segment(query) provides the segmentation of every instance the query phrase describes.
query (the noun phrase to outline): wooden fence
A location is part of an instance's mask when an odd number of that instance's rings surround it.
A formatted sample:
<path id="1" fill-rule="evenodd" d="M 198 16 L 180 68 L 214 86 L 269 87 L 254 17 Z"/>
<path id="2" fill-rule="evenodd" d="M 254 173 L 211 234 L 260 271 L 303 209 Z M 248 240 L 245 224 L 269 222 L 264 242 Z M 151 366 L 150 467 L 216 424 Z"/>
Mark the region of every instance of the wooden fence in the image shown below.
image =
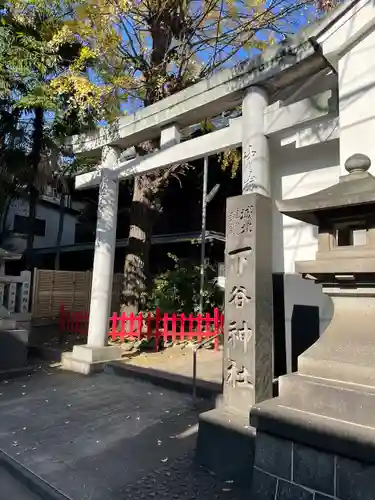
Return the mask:
<path id="1" fill-rule="evenodd" d="M 164 342 L 173 341 L 196 340 L 200 342 L 204 339 L 213 338 L 215 350 L 218 349 L 220 340 L 217 335 L 223 335 L 224 323 L 224 316 L 216 307 L 213 311 L 212 315 L 208 313 L 195 315 L 191 314 L 187 315 L 177 313 L 163 314 L 158 307 L 154 313 L 152 312 L 127 315 L 125 312 L 119 315 L 115 312 L 108 320 L 108 335 L 113 341 L 136 340 L 155 338 L 154 349 L 158 350 L 162 338 Z M 65 305 L 61 303 L 58 325 L 61 334 L 70 334 L 87 336 L 89 315 L 87 311 L 68 310 Z"/>
<path id="2" fill-rule="evenodd" d="M 47 270 L 35 268 L 33 278 L 32 313 L 32 319 L 41 319 L 56 320 L 59 316 L 61 303 L 68 309 L 89 311 L 91 291 L 92 275 L 92 271 L 82 272 Z M 122 274 L 115 274 L 113 282 L 112 303 L 111 310 L 119 312 L 122 280 Z"/>

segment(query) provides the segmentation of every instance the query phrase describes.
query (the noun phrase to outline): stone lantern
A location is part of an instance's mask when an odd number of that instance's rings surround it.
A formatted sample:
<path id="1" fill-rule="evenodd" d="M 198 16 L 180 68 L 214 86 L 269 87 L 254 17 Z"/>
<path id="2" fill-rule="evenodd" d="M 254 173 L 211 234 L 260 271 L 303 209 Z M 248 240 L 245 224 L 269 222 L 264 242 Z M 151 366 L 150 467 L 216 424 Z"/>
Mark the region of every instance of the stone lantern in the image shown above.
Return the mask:
<path id="1" fill-rule="evenodd" d="M 261 498 L 266 487 L 272 492 L 270 498 L 287 500 L 335 498 L 340 500 L 375 499 L 375 179 L 368 171 L 371 164 L 369 157 L 356 153 L 344 164 L 349 175 L 342 176 L 337 184 L 307 196 L 283 201 L 278 204 L 281 213 L 318 227 L 318 249 L 315 260 L 296 263 L 296 271 L 304 277 L 322 285 L 322 291 L 331 298 L 334 307 L 332 320 L 317 342 L 298 358 L 298 371 L 280 378 L 278 397 L 253 406 L 251 410 L 251 423 L 257 430 L 253 491 L 254 499 Z"/>

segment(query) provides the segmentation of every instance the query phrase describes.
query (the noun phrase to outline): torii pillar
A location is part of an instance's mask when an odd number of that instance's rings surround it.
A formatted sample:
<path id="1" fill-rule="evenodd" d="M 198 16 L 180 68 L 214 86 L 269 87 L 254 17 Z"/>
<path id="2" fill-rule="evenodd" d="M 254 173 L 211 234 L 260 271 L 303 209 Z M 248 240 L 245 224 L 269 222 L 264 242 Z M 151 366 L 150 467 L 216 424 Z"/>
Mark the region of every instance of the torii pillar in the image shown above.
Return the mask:
<path id="1" fill-rule="evenodd" d="M 97 217 L 97 222 L 90 307 L 89 326 L 87 344 L 74 346 L 72 353 L 64 353 L 62 360 L 63 369 L 85 374 L 89 374 L 102 368 L 103 364 L 109 361 L 121 358 L 121 348 L 117 346 L 108 346 L 108 332 L 112 294 L 113 272 L 116 241 L 119 183 L 118 176 L 114 169 L 121 153 L 120 148 L 108 145 L 103 147 L 102 153 L 101 172 Z"/>

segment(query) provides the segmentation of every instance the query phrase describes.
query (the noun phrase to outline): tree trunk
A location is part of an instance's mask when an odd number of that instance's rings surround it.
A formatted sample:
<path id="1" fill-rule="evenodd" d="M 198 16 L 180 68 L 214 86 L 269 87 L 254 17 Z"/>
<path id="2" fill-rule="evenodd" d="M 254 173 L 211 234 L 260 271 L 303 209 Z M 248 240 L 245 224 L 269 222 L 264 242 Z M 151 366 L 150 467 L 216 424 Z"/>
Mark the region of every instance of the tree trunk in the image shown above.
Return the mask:
<path id="1" fill-rule="evenodd" d="M 60 266 L 61 243 L 62 239 L 63 231 L 64 227 L 65 209 L 65 195 L 61 193 L 60 197 L 59 214 L 59 220 L 58 231 L 56 241 L 56 247 L 55 264 L 54 266 L 55 270 L 59 270 Z"/>
<path id="2" fill-rule="evenodd" d="M 155 220 L 155 213 L 153 203 L 153 197 L 161 185 L 156 175 L 150 176 L 144 175 L 134 179 L 134 191 L 130 214 L 130 225 L 128 251 L 125 259 L 124 274 L 124 285 L 122 297 L 122 309 L 126 311 L 139 311 L 144 306 L 151 283 L 149 272 L 149 257 L 152 231 Z M 160 79 L 168 83 L 167 73 L 168 61 L 167 55 L 174 34 L 181 33 L 182 27 L 180 23 L 175 23 L 182 4 L 178 1 L 175 7 L 171 7 L 169 3 L 162 7 L 155 4 L 155 8 L 150 8 L 150 15 L 147 20 L 149 30 L 151 35 L 152 43 L 150 58 L 150 66 L 144 74 L 146 91 L 144 99 L 145 106 L 151 105 L 164 97 L 160 84 Z M 152 141 L 150 141 L 151 148 L 146 148 L 143 152 L 152 153 L 153 149 Z"/>
<path id="3" fill-rule="evenodd" d="M 7 220 L 10 208 L 10 206 L 12 199 L 9 195 L 5 200 L 4 204 L 1 203 L 2 207 L 1 214 L 0 220 L 1 218 L 1 232 L 2 234 L 6 232 L 8 228 L 7 227 Z"/>
<path id="4" fill-rule="evenodd" d="M 43 138 L 44 112 L 42 108 L 36 108 L 34 112 L 32 146 L 31 152 L 29 156 L 30 174 L 30 178 L 28 187 L 29 195 L 29 221 L 27 238 L 26 259 L 26 263 L 27 269 L 31 270 L 33 265 L 32 258 L 32 253 L 34 242 L 35 230 L 36 208 L 39 195 L 38 189 L 36 185 L 36 180 L 41 157 Z"/>
<path id="5" fill-rule="evenodd" d="M 134 312 L 138 312 L 144 305 L 150 281 L 149 274 L 149 260 L 150 244 L 154 219 L 154 215 L 151 201 L 148 195 L 149 191 L 148 180 L 146 176 L 139 176 L 134 179 L 134 189 L 132 202 L 130 212 L 130 219 L 129 240 L 124 268 L 124 283 L 122 297 L 122 310 L 127 313 Z"/>

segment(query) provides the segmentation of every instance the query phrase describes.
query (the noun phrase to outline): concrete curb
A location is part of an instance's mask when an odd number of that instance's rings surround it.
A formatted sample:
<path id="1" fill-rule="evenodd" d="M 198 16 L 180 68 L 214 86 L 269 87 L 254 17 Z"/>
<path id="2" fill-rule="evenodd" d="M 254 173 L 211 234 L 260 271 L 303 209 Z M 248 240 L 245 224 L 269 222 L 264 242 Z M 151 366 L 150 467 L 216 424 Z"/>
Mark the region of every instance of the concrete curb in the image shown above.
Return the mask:
<path id="1" fill-rule="evenodd" d="M 63 351 L 60 349 L 53 348 L 42 346 L 32 345 L 28 345 L 28 355 L 32 357 L 38 358 L 45 361 L 53 361 L 60 362 L 62 355 Z"/>
<path id="2" fill-rule="evenodd" d="M 103 371 L 106 373 L 148 381 L 156 385 L 166 388 L 175 390 L 179 392 L 188 393 L 192 394 L 192 377 L 184 376 L 150 368 L 146 368 L 123 363 L 119 361 L 113 361 L 106 364 Z M 197 396 L 203 398 L 208 398 L 210 399 L 219 395 L 222 393 L 222 385 L 218 383 L 205 381 L 197 378 Z"/>
<path id="3" fill-rule="evenodd" d="M 41 345 L 34 345 L 30 344 L 28 347 L 28 355 L 32 357 L 38 358 L 45 361 L 52 361 L 61 362 L 62 356 L 66 352 L 72 352 L 70 351 L 65 351 L 59 348 L 48 347 Z M 133 357 L 139 354 L 137 351 L 133 353 L 125 353 L 123 357 L 128 359 Z"/>
<path id="4" fill-rule="evenodd" d="M 0 467 L 3 467 L 6 471 L 23 485 L 30 490 L 30 492 L 40 498 L 40 500 L 71 500 L 71 499 L 56 489 L 40 477 L 35 474 L 16 460 L 4 452 L 0 450 Z"/>
<path id="5" fill-rule="evenodd" d="M 12 369 L 4 370 L 0 370 L 0 381 L 5 380 L 11 379 L 24 376 L 29 375 L 36 372 L 38 368 L 38 365 L 35 364 Z"/>

